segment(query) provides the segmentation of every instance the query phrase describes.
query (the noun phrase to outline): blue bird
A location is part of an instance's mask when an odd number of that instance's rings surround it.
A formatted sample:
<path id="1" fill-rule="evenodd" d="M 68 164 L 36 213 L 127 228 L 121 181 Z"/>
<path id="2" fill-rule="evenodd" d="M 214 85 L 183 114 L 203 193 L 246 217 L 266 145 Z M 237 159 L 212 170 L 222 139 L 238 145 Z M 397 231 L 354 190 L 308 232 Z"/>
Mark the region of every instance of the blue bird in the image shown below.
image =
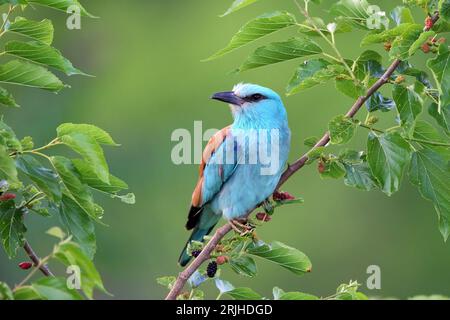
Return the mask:
<path id="1" fill-rule="evenodd" d="M 236 231 L 243 226 L 240 222 L 259 204 L 266 200 L 275 190 L 282 173 L 288 157 L 290 146 L 290 130 L 288 125 L 287 114 L 280 96 L 272 90 L 255 84 L 237 84 L 230 92 L 222 92 L 214 94 L 212 98 L 229 104 L 234 120 L 232 124 L 217 132 L 209 141 L 204 150 L 199 170 L 199 179 L 192 195 L 191 207 L 189 213 L 186 228 L 193 231 L 179 258 L 179 265 L 184 266 L 192 259 L 187 251 L 187 247 L 191 241 L 203 241 L 204 236 L 209 234 L 223 216 Z"/>

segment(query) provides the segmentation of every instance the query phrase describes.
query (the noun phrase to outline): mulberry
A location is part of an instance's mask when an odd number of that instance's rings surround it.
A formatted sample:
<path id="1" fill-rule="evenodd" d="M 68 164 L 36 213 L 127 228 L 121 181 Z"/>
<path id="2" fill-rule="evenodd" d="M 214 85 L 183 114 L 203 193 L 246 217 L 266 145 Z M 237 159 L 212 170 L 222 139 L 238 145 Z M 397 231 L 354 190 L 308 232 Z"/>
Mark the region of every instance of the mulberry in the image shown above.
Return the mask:
<path id="1" fill-rule="evenodd" d="M 215 275 L 217 271 L 217 263 L 214 261 L 213 261 L 209 263 L 207 267 L 207 273 L 208 277 L 213 278 Z"/>

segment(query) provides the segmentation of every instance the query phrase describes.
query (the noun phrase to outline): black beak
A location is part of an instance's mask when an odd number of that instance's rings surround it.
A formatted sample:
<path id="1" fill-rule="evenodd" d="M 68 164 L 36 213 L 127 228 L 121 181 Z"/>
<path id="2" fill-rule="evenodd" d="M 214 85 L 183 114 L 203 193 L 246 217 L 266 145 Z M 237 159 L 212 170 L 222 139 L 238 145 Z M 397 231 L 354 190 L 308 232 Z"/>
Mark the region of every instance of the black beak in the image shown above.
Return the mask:
<path id="1" fill-rule="evenodd" d="M 231 91 L 229 92 L 222 92 L 216 93 L 210 98 L 217 100 L 231 104 L 238 106 L 242 105 L 245 101 L 241 98 L 234 94 L 235 93 Z"/>

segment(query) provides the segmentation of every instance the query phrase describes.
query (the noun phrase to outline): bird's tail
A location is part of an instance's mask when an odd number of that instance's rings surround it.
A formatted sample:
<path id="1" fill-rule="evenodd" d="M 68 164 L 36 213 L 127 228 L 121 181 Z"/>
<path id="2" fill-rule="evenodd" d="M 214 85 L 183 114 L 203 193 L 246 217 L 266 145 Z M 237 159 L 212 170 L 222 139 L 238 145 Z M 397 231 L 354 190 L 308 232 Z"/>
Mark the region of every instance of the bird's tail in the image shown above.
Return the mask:
<path id="1" fill-rule="evenodd" d="M 193 230 L 191 235 L 184 247 L 180 255 L 178 262 L 183 267 L 188 264 L 192 257 L 188 254 L 187 249 L 188 245 L 193 241 L 203 242 L 204 240 L 203 238 L 211 232 L 220 219 L 220 216 L 214 214 L 209 210 L 203 210 L 200 215 L 202 215 L 197 224 Z"/>

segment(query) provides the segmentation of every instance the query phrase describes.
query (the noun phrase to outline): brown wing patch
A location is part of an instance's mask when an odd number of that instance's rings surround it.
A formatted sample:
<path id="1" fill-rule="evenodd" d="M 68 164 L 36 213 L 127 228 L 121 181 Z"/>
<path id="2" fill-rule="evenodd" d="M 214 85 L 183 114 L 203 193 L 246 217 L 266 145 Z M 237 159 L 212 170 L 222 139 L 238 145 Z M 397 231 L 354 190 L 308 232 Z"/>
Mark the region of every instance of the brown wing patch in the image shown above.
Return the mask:
<path id="1" fill-rule="evenodd" d="M 211 157 L 224 141 L 228 134 L 231 126 L 229 126 L 222 129 L 212 136 L 205 148 L 202 155 L 202 159 L 201 163 L 199 167 L 199 179 L 192 195 L 192 203 L 191 201 L 192 206 L 197 208 L 201 206 L 202 202 L 202 193 L 203 181 L 204 181 L 203 177 L 203 173 L 205 168 Z M 219 171 L 219 174 L 221 175 L 224 173 Z M 219 168 L 220 171 L 224 169 Z"/>

